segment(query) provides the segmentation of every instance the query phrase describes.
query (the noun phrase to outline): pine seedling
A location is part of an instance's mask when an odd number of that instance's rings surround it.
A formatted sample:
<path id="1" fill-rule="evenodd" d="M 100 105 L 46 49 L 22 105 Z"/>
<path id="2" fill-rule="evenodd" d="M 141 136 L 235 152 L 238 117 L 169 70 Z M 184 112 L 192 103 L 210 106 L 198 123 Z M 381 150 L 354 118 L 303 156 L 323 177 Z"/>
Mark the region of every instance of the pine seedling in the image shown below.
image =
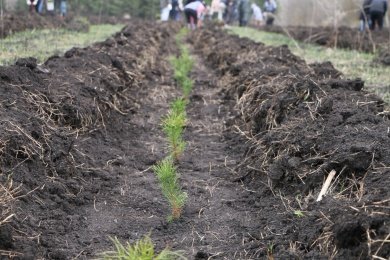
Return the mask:
<path id="1" fill-rule="evenodd" d="M 193 88 L 193 82 L 190 78 L 186 78 L 182 83 L 182 87 L 183 95 L 185 98 L 186 99 L 188 99 L 191 92 Z"/>
<path id="2" fill-rule="evenodd" d="M 188 28 L 184 27 L 180 29 L 179 33 L 177 33 L 175 38 L 176 42 L 177 45 L 180 46 L 185 37 L 188 33 L 189 32 Z"/>
<path id="3" fill-rule="evenodd" d="M 182 98 L 179 98 L 175 100 L 171 103 L 171 113 L 173 113 L 175 115 L 186 115 L 186 108 L 187 102 L 186 100 Z"/>
<path id="4" fill-rule="evenodd" d="M 172 221 L 180 218 L 181 214 L 182 214 L 182 210 L 187 200 L 187 193 L 183 192 L 180 187 L 178 183 L 178 178 L 177 169 L 173 162 L 170 158 L 167 158 L 162 161 L 153 167 L 153 169 L 159 181 L 162 191 L 163 195 L 165 196 L 169 203 L 171 208 L 171 216 L 168 217 L 168 220 Z"/>
<path id="5" fill-rule="evenodd" d="M 190 73 L 193 67 L 193 61 L 190 56 L 188 48 L 184 47 L 183 46 L 181 51 L 182 51 L 181 55 L 179 59 L 180 60 L 179 62 L 181 65 L 182 70 L 188 74 Z"/>
<path id="6" fill-rule="evenodd" d="M 181 58 L 181 57 L 177 58 L 173 58 L 171 59 L 171 63 L 174 69 L 174 78 L 179 85 L 181 85 L 184 80 L 187 76 L 187 72 L 185 67 L 183 67 L 183 62 Z"/>
<path id="7" fill-rule="evenodd" d="M 174 68 L 174 77 L 177 82 L 182 88 L 184 84 L 186 84 L 190 80 L 188 76 L 188 75 L 191 71 L 193 67 L 193 61 L 190 56 L 187 48 L 183 47 L 182 49 L 182 53 L 179 58 L 173 58 L 171 59 L 171 63 Z"/>
<path id="8" fill-rule="evenodd" d="M 185 113 L 181 113 L 177 114 L 172 111 L 170 111 L 168 115 L 164 118 L 162 124 L 164 133 L 166 134 L 170 146 L 171 154 L 173 159 L 178 160 L 180 156 L 184 151 L 185 147 L 185 143 L 182 137 L 183 132 L 186 121 L 186 117 Z"/>
<path id="9" fill-rule="evenodd" d="M 187 77 L 186 72 L 185 72 L 180 69 L 176 70 L 175 70 L 174 74 L 174 78 L 178 84 L 178 85 L 182 86 L 182 84 L 185 80 Z"/>
<path id="10" fill-rule="evenodd" d="M 152 241 L 149 236 L 145 236 L 145 237 L 137 241 L 133 245 L 127 242 L 124 246 L 117 238 L 110 238 L 114 244 L 115 247 L 115 251 L 111 251 L 109 252 L 103 253 L 103 259 L 108 260 L 160 260 L 187 259 L 178 251 L 172 251 L 165 249 L 158 254 L 155 252 L 154 245 Z"/>
<path id="11" fill-rule="evenodd" d="M 164 117 L 162 123 L 163 123 L 163 127 L 165 126 L 169 126 L 173 128 L 178 128 L 182 129 L 185 125 L 187 120 L 186 116 L 185 111 L 180 111 L 175 108 L 175 110 L 175 111 L 171 109 L 168 114 L 168 115 Z"/>

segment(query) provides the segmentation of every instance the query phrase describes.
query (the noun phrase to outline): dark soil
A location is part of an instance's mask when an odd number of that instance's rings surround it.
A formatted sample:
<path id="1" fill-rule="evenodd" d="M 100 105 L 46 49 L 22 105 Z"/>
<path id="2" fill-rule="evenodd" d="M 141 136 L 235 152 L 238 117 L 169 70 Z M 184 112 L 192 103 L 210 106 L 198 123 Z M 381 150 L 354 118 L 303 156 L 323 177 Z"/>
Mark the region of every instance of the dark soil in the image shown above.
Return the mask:
<path id="1" fill-rule="evenodd" d="M 303 42 L 308 43 L 313 43 L 329 47 L 333 47 L 351 49 L 367 52 L 377 51 L 390 46 L 390 31 L 387 29 L 373 31 L 369 32 L 367 31 L 362 33 L 355 29 L 347 27 L 340 27 L 336 28 L 330 27 L 318 27 L 290 26 L 286 27 L 274 26 L 266 26 L 261 29 L 270 32 L 281 33 Z"/>
<path id="2" fill-rule="evenodd" d="M 330 63 L 308 65 L 284 47 L 273 48 L 235 37 L 218 30 L 205 30 L 193 34 L 189 45 L 197 62 L 192 74 L 195 84 L 188 110 L 189 122 L 185 130 L 186 150 L 178 165 L 181 176 L 180 181 L 189 198 L 181 219 L 173 223 L 167 223 L 168 207 L 150 167 L 167 155 L 167 146 L 160 126 L 161 118 L 169 109 L 169 102 L 180 95 L 167 59 L 178 52 L 174 36 L 179 29 L 177 25 L 134 22 L 121 32 L 103 42 L 87 48 L 70 50 L 62 57 L 51 57 L 41 66 L 32 58 L 19 60 L 14 66 L 0 67 L 1 126 L 0 137 L 0 223 L 5 220 L 0 226 L 0 254 L 18 259 L 91 259 L 112 248 L 109 236 L 132 242 L 149 233 L 158 249 L 168 246 L 176 250 L 183 250 L 189 259 L 300 259 L 321 259 L 335 256 L 340 259 L 369 259 L 373 254 L 387 258 L 390 253 L 389 243 L 375 242 L 389 235 L 389 124 L 381 99 L 364 91 L 364 82 L 357 80 L 343 80 Z M 322 202 L 315 202 L 324 179 L 332 168 L 337 171 L 336 182 Z"/>
<path id="3" fill-rule="evenodd" d="M 198 53 L 205 57 L 209 66 L 218 72 L 226 100 L 237 100 L 236 107 L 240 113 L 239 117 L 229 123 L 234 125 L 247 140 L 245 157 L 236 169 L 243 176 L 239 179 L 251 190 L 255 191 L 251 197 L 255 203 L 260 204 L 260 228 L 249 232 L 259 243 L 274 245 L 273 254 L 276 259 L 305 258 L 316 259 L 333 256 L 342 259 L 369 259 L 374 252 L 385 258 L 390 257 L 389 244 L 372 243 L 373 240 L 384 240 L 390 234 L 389 217 L 389 183 L 390 123 L 383 109 L 383 102 L 373 95 L 362 90 L 364 83 L 360 80 L 342 80 L 339 73 L 329 63 L 308 65 L 285 47 L 273 48 L 215 31 L 205 31 L 198 34 L 194 42 Z M 315 201 L 325 178 L 332 169 L 338 174 L 330 195 L 320 202 Z"/>

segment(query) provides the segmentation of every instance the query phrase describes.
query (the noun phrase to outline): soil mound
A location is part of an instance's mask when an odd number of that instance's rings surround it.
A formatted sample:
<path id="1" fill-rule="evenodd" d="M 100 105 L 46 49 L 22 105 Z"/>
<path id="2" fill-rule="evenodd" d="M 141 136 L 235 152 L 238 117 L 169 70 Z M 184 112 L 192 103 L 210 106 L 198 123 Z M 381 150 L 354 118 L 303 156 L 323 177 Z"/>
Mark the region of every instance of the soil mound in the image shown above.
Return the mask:
<path id="1" fill-rule="evenodd" d="M 373 242 L 386 240 L 389 233 L 389 196 L 390 172 L 388 167 L 390 163 L 390 141 L 388 113 L 383 110 L 383 102 L 377 97 L 364 91 L 364 82 L 359 79 L 345 80 L 339 78 L 340 73 L 329 64 L 307 64 L 301 59 L 295 56 L 284 46 L 274 48 L 255 43 L 248 39 L 228 35 L 218 30 L 198 32 L 193 42 L 198 53 L 206 58 L 209 66 L 218 71 L 221 78 L 219 84 L 224 87 L 225 99 L 236 100 L 236 107 L 239 112 L 236 119 L 229 123 L 247 139 L 245 157 L 236 170 L 243 175 L 238 179 L 247 184 L 254 193 L 253 200 L 260 204 L 261 214 L 259 221 L 264 227 L 249 234 L 258 240 L 273 245 L 272 255 L 277 259 L 297 258 L 319 258 L 335 256 L 343 259 L 368 258 L 375 254 L 385 258 L 389 256 L 389 244 Z M 327 197 L 321 202 L 315 201 L 326 177 L 332 169 L 338 173 Z M 274 208 L 265 205 L 273 202 Z"/>
<path id="2" fill-rule="evenodd" d="M 367 31 L 362 33 L 355 29 L 347 27 L 340 27 L 336 28 L 330 27 L 313 27 L 295 26 L 297 27 L 289 26 L 285 27 L 275 26 L 266 26 L 261 29 L 270 32 L 281 33 L 300 41 L 307 43 L 313 43 L 329 47 L 333 47 L 351 49 L 367 52 L 372 52 L 388 46 L 390 45 L 390 30 L 374 31 L 371 32 Z"/>
<path id="3" fill-rule="evenodd" d="M 33 13 L 17 13 L 15 14 L 5 14 L 2 18 L 0 29 L 0 38 L 4 38 L 13 33 L 27 30 L 38 29 L 46 29 L 63 28 L 74 31 L 78 31 L 87 32 L 90 24 L 116 24 L 120 22 L 125 23 L 126 21 L 121 20 L 115 17 L 103 16 L 96 16 L 82 17 L 71 15 L 66 16 L 64 20 L 60 16 L 48 15 L 44 15 L 44 16 Z"/>
<path id="4" fill-rule="evenodd" d="M 5 14 L 2 19 L 2 25 L 0 28 L 0 38 L 4 38 L 13 33 L 22 31 L 26 30 L 47 28 L 49 29 L 56 28 L 65 27 L 67 20 L 63 20 L 59 17 L 53 16 L 41 16 L 37 14 L 23 13 L 19 13 L 17 14 Z"/>
<path id="5" fill-rule="evenodd" d="M 14 66 L 0 67 L 0 96 L 1 100 L 0 149 L 1 172 L 0 177 L 0 191 L 5 190 L 10 196 L 0 195 L 0 222 L 9 220 L 13 213 L 16 217 L 10 223 L 2 225 L 0 231 L 0 254 L 9 251 L 21 253 L 25 259 L 47 258 L 52 259 L 67 259 L 80 253 L 80 246 L 86 247 L 92 243 L 81 236 L 80 227 L 85 226 L 86 220 L 84 213 L 79 210 L 80 205 L 90 204 L 102 187 L 117 185 L 109 166 L 113 164 L 119 167 L 122 163 L 113 161 L 111 153 L 121 140 L 122 122 L 123 115 L 131 115 L 139 104 L 132 94 L 139 91 L 140 81 L 152 73 L 151 68 L 160 52 L 170 50 L 165 44 L 178 27 L 135 22 L 111 38 L 105 41 L 83 49 L 75 48 L 65 53 L 64 57 L 54 56 L 50 58 L 41 66 L 37 65 L 35 58 L 19 59 Z M 112 130 L 117 139 L 112 139 L 104 133 Z M 17 202 L 9 204 L 15 197 L 20 198 Z M 70 237 L 73 231 L 81 237 Z"/>

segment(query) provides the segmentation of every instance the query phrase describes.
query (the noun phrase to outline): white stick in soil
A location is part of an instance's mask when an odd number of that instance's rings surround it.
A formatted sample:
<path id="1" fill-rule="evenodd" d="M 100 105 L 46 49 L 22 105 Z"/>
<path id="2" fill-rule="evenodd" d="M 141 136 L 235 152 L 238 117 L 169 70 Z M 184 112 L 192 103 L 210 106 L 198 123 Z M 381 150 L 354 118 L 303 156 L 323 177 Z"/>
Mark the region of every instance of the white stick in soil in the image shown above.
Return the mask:
<path id="1" fill-rule="evenodd" d="M 316 201 L 321 201 L 323 197 L 326 193 L 330 185 L 332 180 L 334 177 L 336 173 L 335 169 L 334 171 L 333 169 L 329 174 L 326 180 L 323 185 L 318 197 Z"/>

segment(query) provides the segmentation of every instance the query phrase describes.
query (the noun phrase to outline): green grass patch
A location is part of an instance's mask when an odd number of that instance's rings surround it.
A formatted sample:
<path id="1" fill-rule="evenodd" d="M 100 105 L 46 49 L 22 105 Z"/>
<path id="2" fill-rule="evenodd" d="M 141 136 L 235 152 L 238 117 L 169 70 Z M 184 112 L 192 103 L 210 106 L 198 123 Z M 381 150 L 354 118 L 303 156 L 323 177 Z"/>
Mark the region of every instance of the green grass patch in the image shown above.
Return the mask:
<path id="1" fill-rule="evenodd" d="M 389 103 L 390 99 L 387 86 L 389 86 L 390 67 L 388 66 L 377 65 L 372 63 L 375 56 L 374 54 L 361 52 L 354 50 L 332 48 L 328 48 L 313 44 L 304 44 L 281 34 L 265 32 L 250 28 L 246 28 L 232 27 L 230 31 L 242 37 L 247 37 L 255 41 L 262 42 L 267 45 L 276 46 L 283 45 L 287 45 L 294 54 L 305 59 L 307 63 L 330 61 L 335 67 L 337 69 L 343 73 L 345 78 L 362 78 L 366 83 L 368 90 L 374 92 L 382 97 Z"/>
<path id="2" fill-rule="evenodd" d="M 181 218 L 182 210 L 187 200 L 187 193 L 183 192 L 180 187 L 178 181 L 179 175 L 178 175 L 176 166 L 174 164 L 172 159 L 167 158 L 162 161 L 153 167 L 153 169 L 159 181 L 163 194 L 168 201 L 171 208 L 171 214 L 168 218 L 169 222 Z"/>
<path id="3" fill-rule="evenodd" d="M 165 249 L 159 253 L 156 253 L 152 240 L 147 236 L 146 236 L 133 244 L 127 243 L 124 246 L 117 238 L 111 239 L 113 242 L 115 247 L 115 251 L 107 252 L 103 254 L 103 259 L 108 260 L 167 260 L 182 259 L 186 259 L 181 253 L 180 251 L 172 251 Z"/>
<path id="4" fill-rule="evenodd" d="M 96 42 L 104 40 L 121 29 L 124 25 L 91 25 L 89 32 L 78 32 L 61 29 L 51 29 L 33 30 L 16 33 L 4 39 L 0 39 L 0 65 L 12 65 L 18 58 L 29 57 L 36 57 L 39 63 L 44 62 L 49 57 L 53 55 L 61 55 L 66 51 L 73 47 L 84 47 Z"/>

